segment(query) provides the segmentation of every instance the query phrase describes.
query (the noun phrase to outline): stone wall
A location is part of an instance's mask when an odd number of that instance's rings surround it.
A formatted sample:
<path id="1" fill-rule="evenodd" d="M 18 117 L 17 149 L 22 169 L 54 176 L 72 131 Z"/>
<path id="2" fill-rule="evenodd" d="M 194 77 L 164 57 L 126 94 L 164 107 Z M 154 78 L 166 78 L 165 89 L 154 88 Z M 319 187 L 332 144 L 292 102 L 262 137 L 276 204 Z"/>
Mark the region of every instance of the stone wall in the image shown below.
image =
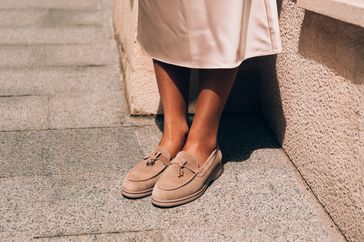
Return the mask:
<path id="1" fill-rule="evenodd" d="M 364 29 L 338 20 L 298 8 L 296 4 L 288 0 L 279 1 L 280 11 L 280 24 L 284 51 L 276 58 L 272 57 L 264 61 L 262 67 L 261 112 L 273 130 L 287 153 L 315 194 L 347 238 L 352 241 L 364 241 L 364 181 L 364 154 L 364 57 Z"/>

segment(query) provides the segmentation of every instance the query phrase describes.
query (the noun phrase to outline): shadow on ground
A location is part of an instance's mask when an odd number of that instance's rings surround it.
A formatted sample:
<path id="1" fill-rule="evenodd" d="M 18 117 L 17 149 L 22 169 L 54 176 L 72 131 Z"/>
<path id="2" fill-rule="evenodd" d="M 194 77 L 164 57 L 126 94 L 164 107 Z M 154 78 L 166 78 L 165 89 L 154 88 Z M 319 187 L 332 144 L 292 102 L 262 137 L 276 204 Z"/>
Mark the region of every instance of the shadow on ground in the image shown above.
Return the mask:
<path id="1" fill-rule="evenodd" d="M 257 114 L 250 114 L 224 113 L 221 118 L 218 139 L 219 144 L 223 154 L 223 163 L 232 162 L 243 162 L 248 159 L 253 151 L 264 148 L 281 148 L 280 144 L 277 141 L 269 128 L 265 123 L 263 118 Z M 156 115 L 155 120 L 156 124 L 161 131 L 163 130 L 163 115 Z M 193 118 L 193 114 L 189 114 L 189 125 L 191 125 Z"/>

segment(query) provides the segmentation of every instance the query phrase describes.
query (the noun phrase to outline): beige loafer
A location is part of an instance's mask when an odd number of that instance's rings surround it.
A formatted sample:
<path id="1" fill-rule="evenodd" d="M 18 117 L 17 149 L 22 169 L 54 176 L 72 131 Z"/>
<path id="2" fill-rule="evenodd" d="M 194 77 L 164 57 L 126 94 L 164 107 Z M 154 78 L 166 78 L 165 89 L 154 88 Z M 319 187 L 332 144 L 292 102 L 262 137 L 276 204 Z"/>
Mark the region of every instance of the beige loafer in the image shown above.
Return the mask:
<path id="1" fill-rule="evenodd" d="M 121 191 L 124 196 L 128 198 L 141 198 L 146 196 L 151 195 L 154 186 L 157 181 L 162 173 L 167 167 L 171 161 L 171 154 L 163 147 L 158 145 L 146 156 L 135 165 L 128 173 L 123 179 Z"/>
<path id="2" fill-rule="evenodd" d="M 218 178 L 223 172 L 223 166 L 221 162 L 222 158 L 222 154 L 218 145 L 212 152 L 202 166 L 198 168 L 198 162 L 192 154 L 185 151 L 181 151 L 177 153 L 176 157 L 172 160 L 170 164 L 160 177 L 154 187 L 152 194 L 152 204 L 161 207 L 172 207 L 190 202 L 201 196 L 205 191 L 211 182 Z"/>

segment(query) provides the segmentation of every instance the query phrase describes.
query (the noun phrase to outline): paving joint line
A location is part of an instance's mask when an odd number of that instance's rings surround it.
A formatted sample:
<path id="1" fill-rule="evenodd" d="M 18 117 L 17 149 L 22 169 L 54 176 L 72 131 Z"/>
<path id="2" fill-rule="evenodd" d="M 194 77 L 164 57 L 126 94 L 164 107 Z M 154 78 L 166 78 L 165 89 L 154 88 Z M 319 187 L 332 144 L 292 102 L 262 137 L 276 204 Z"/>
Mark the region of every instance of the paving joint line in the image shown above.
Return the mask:
<path id="1" fill-rule="evenodd" d="M 98 42 L 92 43 L 73 43 L 69 42 L 71 43 L 24 43 L 6 44 L 0 44 L 0 48 L 5 47 L 31 47 L 33 46 L 38 47 L 40 46 L 45 48 L 50 47 L 74 47 L 87 46 L 91 47 L 96 46 L 104 46 L 110 48 L 107 44 L 99 44 Z M 105 36 L 105 40 L 108 40 L 107 36 L 106 38 Z M 1 31 L 1 26 L 0 29 Z"/>
<path id="2" fill-rule="evenodd" d="M 6 98 L 19 97 L 23 97 L 36 96 L 34 97 L 39 96 L 46 96 L 44 95 L 40 95 L 26 94 L 10 95 L 12 94 L 8 95 L 0 95 L 0 98 Z"/>
<path id="3" fill-rule="evenodd" d="M 0 130 L 0 134 L 3 133 L 8 133 L 15 132 L 13 133 L 28 132 L 40 132 L 47 131 L 70 130 L 74 130 L 101 129 L 123 128 L 138 127 L 151 126 L 156 126 L 156 124 L 120 124 L 122 125 L 109 126 L 105 126 L 85 127 L 75 127 L 59 128 L 55 128 L 37 129 L 33 129 L 13 130 Z"/>
<path id="4" fill-rule="evenodd" d="M 105 28 L 105 25 L 103 24 L 64 24 L 56 25 L 58 24 L 50 25 L 39 24 L 19 25 L 1 25 L 0 23 L 0 30 L 18 30 L 32 28 L 30 29 L 45 30 L 45 29 L 50 30 L 69 29 L 73 29 L 81 27 L 88 27 L 101 28 Z"/>
<path id="5" fill-rule="evenodd" d="M 63 68 L 68 69 L 80 70 L 94 68 L 107 68 L 105 67 L 113 68 L 117 64 L 110 63 L 112 64 L 99 64 L 75 65 L 55 65 L 51 66 L 41 65 L 18 66 L 0 67 L 0 72 L 12 71 L 16 71 L 20 70 L 21 71 L 26 70 L 30 71 L 39 70 L 49 71 L 61 69 Z"/>
<path id="6" fill-rule="evenodd" d="M 44 10 L 55 10 L 74 11 L 96 11 L 100 10 L 107 11 L 111 11 L 107 8 L 92 8 L 88 7 L 78 8 L 65 8 L 41 7 L 32 7 L 26 8 L 20 7 L 22 8 L 13 7 L 9 7 L 11 8 L 0 8 L 0 11 L 25 11 Z"/>
<path id="7" fill-rule="evenodd" d="M 61 234 L 57 235 L 43 236 L 36 236 L 32 238 L 34 239 L 47 239 L 65 237 L 71 237 L 93 235 L 107 235 L 118 234 L 135 233 L 144 232 L 161 231 L 165 231 L 162 229 L 148 229 L 144 230 L 130 230 L 118 231 L 102 232 L 84 233 L 67 234 L 63 235 Z"/>
<path id="8" fill-rule="evenodd" d="M 98 8 L 57 8 L 49 7 L 51 8 L 44 7 L 42 7 L 37 8 L 7 8 L 9 9 L 2 8 L 1 7 L 0 12 L 8 12 L 12 11 L 17 12 L 37 12 L 35 11 L 43 12 L 50 11 L 69 12 L 83 13 L 96 12 L 104 12 L 109 11 L 109 9 L 103 8 L 104 9 Z"/>
<path id="9" fill-rule="evenodd" d="M 7 69 L 9 70 L 14 69 L 27 69 L 38 68 L 42 68 L 46 70 L 51 70 L 51 68 L 68 68 L 72 67 L 79 68 L 84 68 L 101 67 L 105 67 L 110 66 L 110 67 L 114 66 L 112 64 L 114 63 L 110 63 L 106 64 L 77 64 L 63 65 L 65 64 L 59 65 L 41 65 L 33 64 L 35 65 L 29 64 L 30 65 L 12 66 L 0 66 L 0 70 L 3 71 Z"/>

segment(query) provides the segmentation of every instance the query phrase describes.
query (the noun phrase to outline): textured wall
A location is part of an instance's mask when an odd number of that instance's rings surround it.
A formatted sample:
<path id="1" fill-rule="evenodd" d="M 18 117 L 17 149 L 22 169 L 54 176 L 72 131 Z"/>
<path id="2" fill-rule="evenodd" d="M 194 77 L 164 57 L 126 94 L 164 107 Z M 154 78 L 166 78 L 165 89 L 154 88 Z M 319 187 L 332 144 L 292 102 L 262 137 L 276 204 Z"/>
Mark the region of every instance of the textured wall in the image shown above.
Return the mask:
<path id="1" fill-rule="evenodd" d="M 127 97 L 129 108 L 131 114 L 147 114 L 154 113 L 158 110 L 160 110 L 157 89 L 152 63 L 149 57 L 145 55 L 136 40 L 137 15 L 138 5 L 137 1 L 133 0 L 113 0 L 113 11 L 114 27 L 118 41 L 122 74 L 121 72 L 122 78 L 126 83 Z"/>
<path id="2" fill-rule="evenodd" d="M 298 8 L 292 1 L 284 0 L 279 2 L 281 31 L 284 51 L 277 58 L 273 57 L 264 61 L 262 68 L 261 111 L 281 142 L 284 149 L 321 202 L 348 239 L 354 241 L 364 241 L 364 191 L 363 187 L 364 167 L 363 145 L 364 140 L 364 59 L 364 29 L 356 26 Z"/>

